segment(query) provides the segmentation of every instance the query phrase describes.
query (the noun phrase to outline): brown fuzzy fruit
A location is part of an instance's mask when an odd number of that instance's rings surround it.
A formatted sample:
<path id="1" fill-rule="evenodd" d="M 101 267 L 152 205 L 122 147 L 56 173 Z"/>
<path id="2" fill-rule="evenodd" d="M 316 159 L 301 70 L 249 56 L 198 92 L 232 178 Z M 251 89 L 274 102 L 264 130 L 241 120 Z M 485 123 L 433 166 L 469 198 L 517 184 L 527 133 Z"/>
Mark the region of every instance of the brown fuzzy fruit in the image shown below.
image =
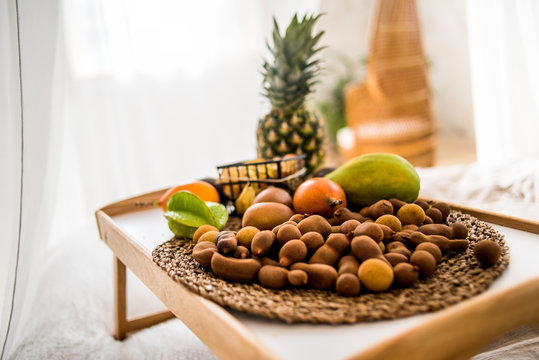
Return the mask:
<path id="1" fill-rule="evenodd" d="M 418 279 L 419 273 L 417 267 L 413 266 L 412 264 L 403 262 L 396 265 L 393 270 L 394 270 L 395 281 L 399 286 L 406 287 L 410 287 Z"/>
<path id="2" fill-rule="evenodd" d="M 295 239 L 299 239 L 302 235 L 300 231 L 297 227 L 297 226 L 291 224 L 288 224 L 281 226 L 277 233 L 277 240 L 278 244 L 283 245 L 289 241 Z"/>
<path id="3" fill-rule="evenodd" d="M 300 238 L 300 240 L 304 242 L 307 248 L 308 252 L 312 254 L 313 253 L 324 244 L 324 239 L 320 233 L 316 232 L 310 232 L 303 234 Z"/>
<path id="4" fill-rule="evenodd" d="M 298 223 L 306 217 L 306 215 L 302 214 L 295 214 L 288 220 L 293 222 Z"/>
<path id="5" fill-rule="evenodd" d="M 290 270 L 288 273 L 288 281 L 290 285 L 298 287 L 307 285 L 308 281 L 308 276 L 306 272 L 302 270 L 297 269 L 295 270 Z"/>
<path id="6" fill-rule="evenodd" d="M 368 236 L 364 235 L 354 237 L 351 243 L 351 249 L 350 253 L 354 256 L 361 262 L 363 262 L 371 258 L 376 258 L 381 260 L 389 264 L 389 263 L 383 256 L 382 251 L 378 245 L 378 243 Z"/>
<path id="7" fill-rule="evenodd" d="M 296 262 L 299 262 L 304 260 L 307 254 L 307 248 L 304 242 L 298 239 L 294 239 L 285 243 L 282 247 L 279 252 L 279 264 L 284 267 L 287 267 Z"/>
<path id="8" fill-rule="evenodd" d="M 276 238 L 274 232 L 267 230 L 263 230 L 265 231 L 261 231 L 254 236 L 251 243 L 251 253 L 255 256 L 261 257 L 267 254 L 271 248 Z"/>
<path id="9" fill-rule="evenodd" d="M 339 295 L 344 296 L 354 296 L 360 293 L 360 282 L 358 277 L 356 274 L 348 273 L 343 273 L 337 278 L 335 286 L 336 287 L 336 291 Z"/>
<path id="10" fill-rule="evenodd" d="M 266 266 L 262 266 L 258 272 L 258 279 L 262 286 L 269 288 L 276 289 L 280 289 L 285 288 L 288 284 L 288 270 L 282 267 L 269 265 L 264 265 Z"/>
<path id="11" fill-rule="evenodd" d="M 371 237 L 372 239 L 378 243 L 384 240 L 384 233 L 382 229 L 379 225 L 372 222 L 373 223 L 363 223 L 361 224 L 354 230 L 353 235 L 354 237 L 364 235 Z"/>
<path id="12" fill-rule="evenodd" d="M 312 215 L 299 222 L 297 226 L 302 235 L 308 232 L 314 231 L 320 233 L 325 239 L 331 232 L 331 226 L 325 218 L 319 215 Z"/>
<path id="13" fill-rule="evenodd" d="M 242 219 L 242 227 L 253 226 L 260 230 L 270 230 L 288 220 L 294 213 L 289 207 L 280 203 L 266 202 L 253 204 L 245 212 Z"/>
<path id="14" fill-rule="evenodd" d="M 414 201 L 414 204 L 419 205 L 425 212 L 429 207 L 430 209 L 430 206 L 427 201 L 426 201 L 422 199 L 418 199 Z"/>
<path id="15" fill-rule="evenodd" d="M 440 249 L 437 245 L 427 242 L 423 242 L 425 243 L 420 243 L 415 249 L 415 251 L 421 250 L 425 250 L 433 255 L 437 263 L 440 263 L 442 260 L 442 253 Z"/>
<path id="16" fill-rule="evenodd" d="M 497 263 L 500 258 L 501 254 L 501 246 L 497 243 L 491 240 L 480 240 L 474 247 L 473 251 L 474 255 L 483 267 L 489 267 Z"/>
<path id="17" fill-rule="evenodd" d="M 420 273 L 423 277 L 427 277 L 431 275 L 434 271 L 437 263 L 435 258 L 432 254 L 427 251 L 423 250 L 416 250 L 410 257 L 410 263 L 418 267 Z"/>
<path id="18" fill-rule="evenodd" d="M 425 212 L 426 216 L 430 217 L 432 219 L 433 223 L 439 224 L 442 223 L 443 219 L 443 217 L 441 212 L 439 209 L 432 207 L 431 207 L 425 210 Z"/>
<path id="19" fill-rule="evenodd" d="M 399 253 L 391 252 L 383 255 L 390 264 L 394 267 L 398 264 L 402 262 L 408 262 L 408 258 L 404 255 Z"/>
<path id="20" fill-rule="evenodd" d="M 442 214 L 442 222 L 445 222 L 450 213 L 450 207 L 447 203 L 443 202 L 437 202 L 433 204 L 432 207 L 438 209 Z"/>
<path id="21" fill-rule="evenodd" d="M 341 224 L 339 228 L 339 232 L 346 235 L 353 232 L 360 224 L 360 222 L 359 221 L 354 219 L 350 219 Z"/>

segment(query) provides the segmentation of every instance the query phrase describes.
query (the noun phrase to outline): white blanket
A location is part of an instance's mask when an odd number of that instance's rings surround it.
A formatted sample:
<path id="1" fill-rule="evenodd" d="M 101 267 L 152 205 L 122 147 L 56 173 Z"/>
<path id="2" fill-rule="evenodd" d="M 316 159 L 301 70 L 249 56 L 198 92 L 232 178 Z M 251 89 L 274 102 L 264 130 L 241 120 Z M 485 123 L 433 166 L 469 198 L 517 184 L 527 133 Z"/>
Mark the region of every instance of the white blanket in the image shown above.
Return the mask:
<path id="1" fill-rule="evenodd" d="M 99 240 L 95 224 L 92 220 L 88 225 L 56 250 L 41 278 L 41 284 L 30 321 L 25 327 L 25 335 L 11 356 L 17 359 L 72 359 L 81 358 L 104 359 L 207 359 L 215 357 L 197 337 L 176 318 L 129 335 L 125 341 L 115 341 L 112 336 L 112 256 L 110 250 Z M 526 159 L 502 165 L 486 167 L 477 165 L 418 169 L 422 180 L 421 196 L 454 202 L 506 213 L 539 221 L 539 159 Z M 474 359 L 539 359 L 539 329 L 527 327 L 516 330 L 494 342 Z M 128 281 L 129 316 L 144 314 L 164 307 L 135 277 L 129 276 Z"/>

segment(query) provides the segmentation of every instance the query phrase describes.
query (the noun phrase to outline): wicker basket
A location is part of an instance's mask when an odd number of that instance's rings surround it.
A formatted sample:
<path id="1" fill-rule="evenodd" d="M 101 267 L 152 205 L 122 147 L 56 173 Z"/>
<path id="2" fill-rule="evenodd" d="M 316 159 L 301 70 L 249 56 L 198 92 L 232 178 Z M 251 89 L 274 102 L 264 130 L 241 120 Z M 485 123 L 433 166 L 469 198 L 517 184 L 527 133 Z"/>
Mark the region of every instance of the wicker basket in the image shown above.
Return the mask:
<path id="1" fill-rule="evenodd" d="M 271 185 L 294 191 L 304 178 L 306 174 L 305 159 L 305 154 L 294 156 L 289 156 L 278 159 L 266 160 L 258 160 L 239 162 L 225 165 L 217 166 L 219 176 L 217 182 L 221 187 L 227 201 L 231 202 L 235 201 L 246 184 L 250 184 L 257 189 L 262 189 Z"/>
<path id="2" fill-rule="evenodd" d="M 430 93 L 427 75 L 427 66 L 422 47 L 420 29 L 414 0 L 378 0 L 377 5 L 368 60 L 366 79 L 364 83 L 351 85 L 346 89 L 345 100 L 347 123 L 353 134 L 353 141 L 340 147 L 346 159 L 370 152 L 388 152 L 395 153 L 404 157 L 416 166 L 433 166 L 436 145 L 435 124 L 431 108 Z"/>

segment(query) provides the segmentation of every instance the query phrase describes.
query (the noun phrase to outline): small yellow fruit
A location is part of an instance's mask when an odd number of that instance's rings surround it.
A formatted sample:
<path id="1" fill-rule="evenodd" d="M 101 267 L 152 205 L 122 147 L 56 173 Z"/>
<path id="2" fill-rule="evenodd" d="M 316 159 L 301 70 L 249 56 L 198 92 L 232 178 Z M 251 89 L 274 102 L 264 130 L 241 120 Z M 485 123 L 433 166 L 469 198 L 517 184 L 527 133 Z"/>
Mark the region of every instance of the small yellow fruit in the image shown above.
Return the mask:
<path id="1" fill-rule="evenodd" d="M 217 231 L 219 230 L 215 227 L 211 225 L 202 225 L 196 230 L 193 236 L 193 242 L 196 243 L 197 243 L 201 236 L 205 233 L 209 231 Z"/>
<path id="2" fill-rule="evenodd" d="M 208 231 L 203 234 L 200 237 L 197 242 L 198 243 L 205 241 L 207 241 L 215 243 L 215 240 L 218 233 L 219 235 L 219 231 L 215 231 L 212 230 Z"/>
<path id="3" fill-rule="evenodd" d="M 252 226 L 248 226 L 239 230 L 236 236 L 237 239 L 239 244 L 240 245 L 244 246 L 249 249 L 251 248 L 251 243 L 253 238 L 259 231 L 256 227 Z"/>
<path id="4" fill-rule="evenodd" d="M 392 267 L 382 260 L 375 258 L 371 258 L 364 261 L 360 266 L 358 270 L 358 276 L 362 285 L 374 292 L 381 292 L 387 290 L 391 285 L 393 283 L 394 275 Z"/>

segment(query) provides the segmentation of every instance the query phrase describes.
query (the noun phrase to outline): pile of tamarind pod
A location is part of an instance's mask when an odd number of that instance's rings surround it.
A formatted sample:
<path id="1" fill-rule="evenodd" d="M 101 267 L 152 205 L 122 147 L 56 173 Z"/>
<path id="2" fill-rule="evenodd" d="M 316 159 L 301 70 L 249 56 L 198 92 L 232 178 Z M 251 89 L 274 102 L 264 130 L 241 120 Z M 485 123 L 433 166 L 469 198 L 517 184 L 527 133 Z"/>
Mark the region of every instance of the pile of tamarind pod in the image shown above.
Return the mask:
<path id="1" fill-rule="evenodd" d="M 234 232 L 199 228 L 193 239 L 197 242 L 192 251 L 194 259 L 217 275 L 227 280 L 241 282 L 259 282 L 262 286 L 274 289 L 282 289 L 288 287 L 301 287 L 332 290 L 343 296 L 357 296 L 363 288 L 372 292 L 381 292 L 393 287 L 409 287 L 419 279 L 429 277 L 442 260 L 442 256 L 449 252 L 464 252 L 469 246 L 467 227 L 459 222 L 446 226 L 446 219 L 450 211 L 449 205 L 441 202 L 430 205 L 421 199 L 409 205 L 396 199 L 379 201 L 357 213 L 345 208 L 338 209 L 330 220 L 318 215 L 307 216 L 296 213 L 287 221 L 270 230 L 260 231 L 251 225 Z"/>

